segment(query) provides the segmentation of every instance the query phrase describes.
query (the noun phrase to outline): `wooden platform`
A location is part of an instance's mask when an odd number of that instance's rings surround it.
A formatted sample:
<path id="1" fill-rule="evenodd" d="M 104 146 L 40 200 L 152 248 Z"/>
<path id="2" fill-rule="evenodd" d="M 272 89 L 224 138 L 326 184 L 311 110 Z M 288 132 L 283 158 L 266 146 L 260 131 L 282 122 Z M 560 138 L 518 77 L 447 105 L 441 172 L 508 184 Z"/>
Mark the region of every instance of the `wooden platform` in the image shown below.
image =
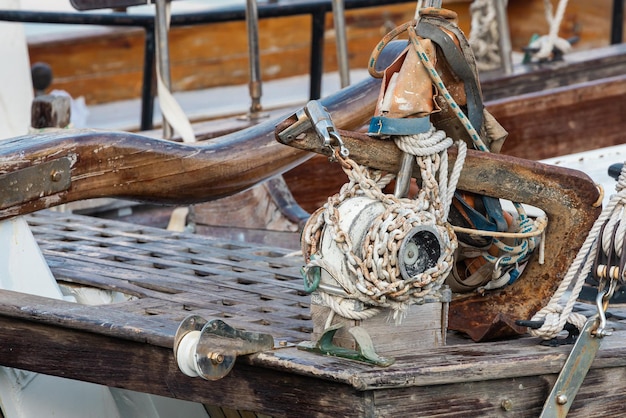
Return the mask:
<path id="1" fill-rule="evenodd" d="M 395 364 L 385 369 L 338 358 L 320 356 L 298 350 L 291 344 L 310 339 L 309 297 L 303 292 L 299 270 L 301 258 L 287 255 L 286 250 L 216 241 L 203 236 L 187 235 L 112 221 L 42 211 L 26 217 L 58 282 L 115 290 L 136 297 L 132 300 L 108 305 L 89 306 L 0 290 L 0 364 L 8 366 L 215 405 L 258 412 L 278 417 L 299 416 L 385 417 L 396 416 L 537 416 L 572 346 L 546 347 L 529 337 L 494 343 L 475 344 L 450 333 L 447 346 L 428 351 L 397 355 Z M 269 333 L 282 344 L 278 349 L 239 358 L 229 376 L 214 382 L 184 376 L 177 368 L 172 351 L 175 330 L 182 319 L 193 312 L 208 319 L 219 318 L 236 327 Z M 575 402 L 569 416 L 617 416 L 623 411 L 623 392 L 621 388 L 626 362 L 626 323 L 610 322 L 618 330 L 604 342 Z M 625 311 L 613 309 L 613 320 L 626 319 Z"/>

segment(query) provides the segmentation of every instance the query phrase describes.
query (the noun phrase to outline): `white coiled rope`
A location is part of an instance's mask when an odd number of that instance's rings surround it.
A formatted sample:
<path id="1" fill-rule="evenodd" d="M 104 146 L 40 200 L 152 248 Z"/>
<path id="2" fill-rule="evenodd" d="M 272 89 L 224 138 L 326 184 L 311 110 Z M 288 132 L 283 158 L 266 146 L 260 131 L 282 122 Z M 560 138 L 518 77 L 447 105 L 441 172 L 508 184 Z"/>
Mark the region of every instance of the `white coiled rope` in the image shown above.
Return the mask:
<path id="1" fill-rule="evenodd" d="M 476 59 L 476 63 L 478 71 L 483 71 L 496 69 L 501 67 L 500 45 L 499 41 L 501 36 L 498 30 L 496 11 L 494 1 L 503 1 L 501 0 L 474 0 L 470 6 L 471 20 L 471 28 L 468 40 Z"/>

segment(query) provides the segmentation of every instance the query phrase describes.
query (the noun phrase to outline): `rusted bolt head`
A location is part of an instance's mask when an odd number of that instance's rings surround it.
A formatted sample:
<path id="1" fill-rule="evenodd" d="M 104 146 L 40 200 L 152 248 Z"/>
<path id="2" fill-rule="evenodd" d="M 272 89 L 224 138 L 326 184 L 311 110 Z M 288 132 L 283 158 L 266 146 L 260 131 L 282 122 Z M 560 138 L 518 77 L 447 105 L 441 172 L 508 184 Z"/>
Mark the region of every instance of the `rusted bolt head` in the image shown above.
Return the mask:
<path id="1" fill-rule="evenodd" d="M 53 171 L 50 176 L 51 181 L 54 182 L 59 182 L 62 178 L 62 173 L 59 171 Z"/>
<path id="2" fill-rule="evenodd" d="M 509 399 L 505 399 L 501 401 L 501 406 L 503 410 L 508 411 L 512 410 L 513 406 L 513 404 L 511 400 Z"/>

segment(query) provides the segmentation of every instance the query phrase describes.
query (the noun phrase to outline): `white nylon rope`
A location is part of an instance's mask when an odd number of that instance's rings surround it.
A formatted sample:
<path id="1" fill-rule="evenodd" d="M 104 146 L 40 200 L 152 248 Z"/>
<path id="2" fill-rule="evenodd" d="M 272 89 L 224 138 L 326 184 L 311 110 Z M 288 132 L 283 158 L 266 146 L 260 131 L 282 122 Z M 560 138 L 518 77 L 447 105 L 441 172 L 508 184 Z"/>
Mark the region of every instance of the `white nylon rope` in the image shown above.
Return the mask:
<path id="1" fill-rule="evenodd" d="M 471 28 L 468 41 L 476 58 L 476 63 L 478 70 L 483 71 L 501 67 L 501 57 L 499 51 L 499 42 L 500 36 L 496 16 L 496 10 L 493 2 L 503 0 L 474 0 L 470 6 L 471 20 Z"/>
<path id="2" fill-rule="evenodd" d="M 552 13 L 553 8 L 550 0 L 544 0 L 545 13 L 546 19 L 549 25 L 549 33 L 532 42 L 529 46 L 531 48 L 539 48 L 538 52 L 533 55 L 536 59 L 549 59 L 554 48 L 556 48 L 565 53 L 571 49 L 571 45 L 564 39 L 559 37 L 558 33 L 564 16 L 568 1 L 566 0 L 560 0 L 558 4 L 556 12 Z"/>
<path id="3" fill-rule="evenodd" d="M 418 38 L 414 28 L 410 25 L 407 29 L 409 34 L 409 38 L 417 53 L 428 72 L 435 86 L 437 86 L 441 94 L 455 111 L 454 113 L 463 124 L 469 134 L 476 148 L 485 152 L 490 152 L 489 149 L 464 113 L 462 112 L 443 82 L 427 55 L 417 40 Z M 520 224 L 520 232 L 525 233 L 536 231 L 542 231 L 530 238 L 523 238 L 523 244 L 527 246 L 510 256 L 501 257 L 500 261 L 502 265 L 511 265 L 523 258 L 539 244 L 540 245 L 539 262 L 543 264 L 543 249 L 545 244 L 544 239 L 539 240 L 536 236 L 542 235 L 547 220 L 544 218 L 533 220 L 527 217 L 526 213 L 521 204 L 513 202 L 518 213 Z M 495 264 L 498 258 L 491 255 L 486 251 L 481 254 L 488 261 Z M 506 245 L 496 239 L 494 242 L 500 249 L 510 252 Z M 481 235 L 481 231 L 474 231 L 474 235 Z M 453 228 L 457 231 L 457 226 Z"/>
<path id="4" fill-rule="evenodd" d="M 567 321 L 573 324 L 581 330 L 586 320 L 583 315 L 572 312 L 576 300 L 595 261 L 597 251 L 609 252 L 610 246 L 614 243 L 617 256 L 621 255 L 621 248 L 626 230 L 622 226 L 623 222 L 618 229 L 614 241 L 612 239 L 612 232 L 617 221 L 626 218 L 626 164 L 620 174 L 616 188 L 617 193 L 610 198 L 609 202 L 603 210 L 591 229 L 586 239 L 562 281 L 547 305 L 533 316 L 532 321 L 544 321 L 542 328 L 529 330 L 531 334 L 545 339 L 554 338 L 559 334 Z M 571 290 L 571 294 L 564 306 L 561 300 L 573 281 L 574 286 Z M 602 228 L 605 223 L 604 233 L 600 235 Z"/>

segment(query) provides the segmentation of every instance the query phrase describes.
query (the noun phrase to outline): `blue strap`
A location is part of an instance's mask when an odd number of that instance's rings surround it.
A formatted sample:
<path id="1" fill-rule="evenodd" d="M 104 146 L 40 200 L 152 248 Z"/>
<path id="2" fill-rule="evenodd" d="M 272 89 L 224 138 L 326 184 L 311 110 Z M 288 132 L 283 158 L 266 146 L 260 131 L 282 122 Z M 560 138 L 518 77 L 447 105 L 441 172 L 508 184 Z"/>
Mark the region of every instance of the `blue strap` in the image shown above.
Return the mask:
<path id="1" fill-rule="evenodd" d="M 389 118 L 382 116 L 376 116 L 371 119 L 368 135 L 372 136 L 387 135 L 413 135 L 428 132 L 431 126 L 430 119 L 429 117 L 414 118 Z"/>
<path id="2" fill-rule="evenodd" d="M 508 224 L 504 216 L 500 201 L 498 198 L 487 196 L 482 196 L 483 203 L 486 213 L 487 217 L 496 224 L 498 231 L 502 232 L 508 230 Z"/>
<path id="3" fill-rule="evenodd" d="M 462 197 L 460 193 L 455 192 L 455 196 L 461 204 L 466 214 L 472 223 L 474 228 L 481 230 L 492 231 L 497 231 L 497 227 L 496 223 L 487 218 L 475 209 L 468 204 Z"/>

